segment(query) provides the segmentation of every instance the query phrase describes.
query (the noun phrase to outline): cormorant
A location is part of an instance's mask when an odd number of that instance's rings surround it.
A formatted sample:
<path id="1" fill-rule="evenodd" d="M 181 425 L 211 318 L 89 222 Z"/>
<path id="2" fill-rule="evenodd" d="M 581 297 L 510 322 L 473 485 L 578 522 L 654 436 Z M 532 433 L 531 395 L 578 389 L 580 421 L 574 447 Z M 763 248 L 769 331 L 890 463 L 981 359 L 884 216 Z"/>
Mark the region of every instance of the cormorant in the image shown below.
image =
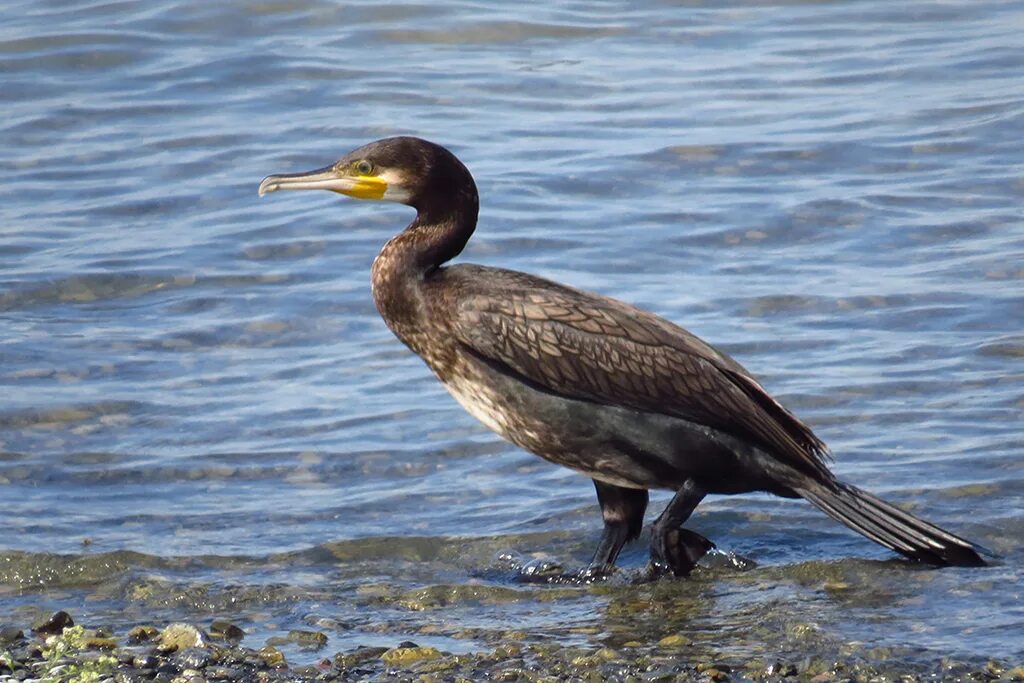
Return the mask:
<path id="1" fill-rule="evenodd" d="M 624 544 L 640 535 L 650 489 L 667 489 L 676 493 L 652 527 L 651 558 L 653 570 L 686 576 L 713 543 L 682 526 L 705 495 L 763 491 L 790 498 L 802 497 L 839 522 L 908 558 L 935 565 L 981 566 L 983 549 L 836 478 L 827 467 L 828 449 L 812 430 L 781 405 L 735 360 L 673 323 L 625 303 L 525 273 L 470 264 L 444 265 L 462 251 L 478 224 L 478 192 L 469 170 L 446 148 L 415 137 L 392 137 L 361 146 L 330 166 L 307 173 L 272 175 L 260 182 L 259 195 L 280 190 L 324 189 L 361 199 L 390 200 L 416 208 L 416 219 L 384 246 L 372 265 L 372 292 L 378 310 L 395 336 L 421 357 L 458 402 L 485 425 L 513 443 L 549 461 L 581 472 L 593 480 L 605 525 L 587 577 L 610 572 Z"/>

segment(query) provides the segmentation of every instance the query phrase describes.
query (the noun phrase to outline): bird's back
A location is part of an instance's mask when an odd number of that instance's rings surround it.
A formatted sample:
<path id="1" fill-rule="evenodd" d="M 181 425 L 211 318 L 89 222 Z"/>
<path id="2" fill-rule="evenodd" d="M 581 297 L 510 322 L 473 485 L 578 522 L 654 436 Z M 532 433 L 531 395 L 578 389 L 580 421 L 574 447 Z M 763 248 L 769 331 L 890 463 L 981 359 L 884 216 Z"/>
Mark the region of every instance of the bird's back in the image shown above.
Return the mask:
<path id="1" fill-rule="evenodd" d="M 427 282 L 432 319 L 442 321 L 451 343 L 490 362 L 538 388 L 570 398 L 682 418 L 751 442 L 771 453 L 780 460 L 818 478 L 832 478 L 823 462 L 828 450 L 809 428 L 773 399 L 739 363 L 686 330 L 654 314 L 610 298 L 583 291 L 526 273 L 466 264 L 439 270 Z"/>

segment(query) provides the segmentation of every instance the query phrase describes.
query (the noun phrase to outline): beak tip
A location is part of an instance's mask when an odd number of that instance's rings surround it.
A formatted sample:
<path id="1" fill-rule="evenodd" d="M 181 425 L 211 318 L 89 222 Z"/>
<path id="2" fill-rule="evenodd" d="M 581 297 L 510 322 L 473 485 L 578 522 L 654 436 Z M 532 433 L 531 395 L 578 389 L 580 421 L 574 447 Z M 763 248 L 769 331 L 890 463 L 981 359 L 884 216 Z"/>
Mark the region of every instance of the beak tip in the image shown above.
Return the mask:
<path id="1" fill-rule="evenodd" d="M 268 193 L 274 191 L 279 188 L 273 176 L 268 176 L 261 181 L 258 190 L 258 196 L 261 197 Z"/>

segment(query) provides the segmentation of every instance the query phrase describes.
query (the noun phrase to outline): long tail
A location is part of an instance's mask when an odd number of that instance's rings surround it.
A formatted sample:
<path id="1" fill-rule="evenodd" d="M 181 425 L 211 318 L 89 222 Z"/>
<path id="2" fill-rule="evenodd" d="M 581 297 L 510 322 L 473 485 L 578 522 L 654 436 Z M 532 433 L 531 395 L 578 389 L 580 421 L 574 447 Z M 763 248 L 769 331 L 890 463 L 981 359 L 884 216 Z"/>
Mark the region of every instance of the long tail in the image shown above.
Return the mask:
<path id="1" fill-rule="evenodd" d="M 857 487 L 837 482 L 832 486 L 809 481 L 805 487 L 795 489 L 797 493 L 831 517 L 872 540 L 909 558 L 938 566 L 983 566 L 987 564 L 980 554 L 993 555 L 989 551 L 912 515 Z"/>

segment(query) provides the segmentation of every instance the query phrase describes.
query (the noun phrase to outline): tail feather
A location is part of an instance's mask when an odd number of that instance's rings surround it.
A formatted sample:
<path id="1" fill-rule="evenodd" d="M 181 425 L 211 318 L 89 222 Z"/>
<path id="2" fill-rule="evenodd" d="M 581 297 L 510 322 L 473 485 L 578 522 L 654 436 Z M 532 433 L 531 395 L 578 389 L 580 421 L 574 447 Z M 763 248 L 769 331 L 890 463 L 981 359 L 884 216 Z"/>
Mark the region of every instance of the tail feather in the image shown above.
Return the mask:
<path id="1" fill-rule="evenodd" d="M 874 541 L 909 558 L 938 566 L 983 566 L 987 564 L 981 555 L 990 553 L 981 547 L 914 516 L 859 488 L 839 482 L 831 486 L 813 482 L 795 491 L 829 516 Z"/>
<path id="2" fill-rule="evenodd" d="M 840 499 L 829 499 L 809 493 L 805 497 L 831 517 L 845 524 L 854 530 L 876 542 L 900 553 L 912 553 L 914 549 L 913 545 L 906 543 L 869 518 L 854 509 Z"/>

